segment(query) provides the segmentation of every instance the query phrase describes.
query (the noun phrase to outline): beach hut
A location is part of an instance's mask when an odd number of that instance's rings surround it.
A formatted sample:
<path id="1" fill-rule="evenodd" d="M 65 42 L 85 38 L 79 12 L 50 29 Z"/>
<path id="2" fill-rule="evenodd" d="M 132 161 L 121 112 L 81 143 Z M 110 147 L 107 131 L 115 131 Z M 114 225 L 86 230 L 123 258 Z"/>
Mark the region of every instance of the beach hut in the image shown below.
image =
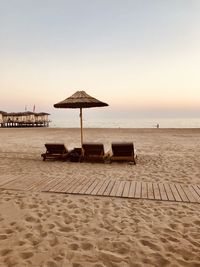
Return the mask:
<path id="1" fill-rule="evenodd" d="M 12 113 L 7 113 L 3 115 L 3 120 L 5 123 L 10 122 L 12 122 L 13 117 Z"/>
<path id="2" fill-rule="evenodd" d="M 24 114 L 26 118 L 26 122 L 31 123 L 35 123 L 35 113 L 30 111 L 26 111 L 28 112 L 24 112 Z"/>
<path id="3" fill-rule="evenodd" d="M 43 122 L 49 122 L 48 116 L 51 115 L 49 113 L 41 112 L 39 113 L 35 113 L 35 118 L 36 122 L 40 122 L 38 123 Z"/>
<path id="4" fill-rule="evenodd" d="M 0 124 L 2 125 L 4 121 L 4 117 L 6 113 L 7 112 L 1 111 L 0 112 Z"/>
<path id="5" fill-rule="evenodd" d="M 3 123 L 3 115 L 1 110 L 0 113 L 0 123 Z"/>

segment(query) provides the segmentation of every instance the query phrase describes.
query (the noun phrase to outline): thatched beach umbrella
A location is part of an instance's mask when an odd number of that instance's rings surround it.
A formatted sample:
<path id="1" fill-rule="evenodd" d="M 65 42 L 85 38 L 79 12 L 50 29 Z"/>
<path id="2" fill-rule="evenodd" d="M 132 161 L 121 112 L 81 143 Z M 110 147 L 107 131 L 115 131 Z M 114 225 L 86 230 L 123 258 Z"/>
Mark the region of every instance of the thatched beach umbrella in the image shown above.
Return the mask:
<path id="1" fill-rule="evenodd" d="M 94 98 L 87 94 L 86 93 L 85 91 L 77 91 L 76 93 L 62 101 L 55 104 L 54 105 L 55 108 L 70 108 L 74 109 L 75 108 L 79 108 L 80 110 L 80 117 L 81 135 L 81 146 L 82 148 L 83 140 L 83 130 L 82 113 L 82 109 L 85 108 L 99 107 L 108 106 L 108 104 L 100 101 Z"/>

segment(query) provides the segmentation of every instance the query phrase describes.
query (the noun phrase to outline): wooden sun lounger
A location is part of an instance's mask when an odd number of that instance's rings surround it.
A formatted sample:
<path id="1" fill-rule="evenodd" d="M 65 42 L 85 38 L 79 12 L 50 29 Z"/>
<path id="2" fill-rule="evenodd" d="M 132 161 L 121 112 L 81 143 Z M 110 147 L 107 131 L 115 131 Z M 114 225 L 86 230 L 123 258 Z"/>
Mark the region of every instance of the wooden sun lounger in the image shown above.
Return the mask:
<path id="1" fill-rule="evenodd" d="M 104 161 L 105 154 L 104 149 L 104 145 L 101 143 L 84 143 L 82 147 L 83 149 L 83 161 Z"/>
<path id="2" fill-rule="evenodd" d="M 112 153 L 110 157 L 110 161 L 130 161 L 136 164 L 136 157 L 137 159 L 134 149 L 134 144 L 131 142 L 121 142 L 117 143 L 112 143 L 111 148 L 112 146 Z"/>
<path id="3" fill-rule="evenodd" d="M 55 159 L 64 160 L 68 158 L 69 152 L 67 148 L 66 148 L 64 144 L 48 143 L 45 144 L 46 149 L 46 153 L 41 154 L 41 158 L 42 156 L 44 161 L 47 159 Z"/>

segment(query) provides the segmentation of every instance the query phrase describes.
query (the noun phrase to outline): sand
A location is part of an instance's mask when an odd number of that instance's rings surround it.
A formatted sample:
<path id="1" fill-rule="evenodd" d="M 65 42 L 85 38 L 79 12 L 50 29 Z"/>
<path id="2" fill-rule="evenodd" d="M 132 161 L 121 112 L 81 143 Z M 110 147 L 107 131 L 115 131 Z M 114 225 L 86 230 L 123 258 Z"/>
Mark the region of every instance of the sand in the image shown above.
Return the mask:
<path id="1" fill-rule="evenodd" d="M 199 204 L 169 202 L 129 199 L 45 193 L 26 191 L 0 190 L 0 266 L 7 266 L 82 267 L 96 267 L 111 266 L 115 267 L 140 266 L 200 266 L 200 208 Z M 43 162 L 40 154 L 45 151 L 44 142 L 64 142 L 68 148 L 79 147 L 80 129 L 52 129 L 48 128 L 32 129 L 0 129 L 0 179 L 15 178 L 48 177 L 52 178 L 88 177 L 102 179 L 106 178 L 141 181 L 161 182 L 190 183 L 199 184 L 200 174 L 200 129 L 84 129 L 85 140 L 103 142 L 107 152 L 112 141 L 134 141 L 138 156 L 138 162 L 136 166 L 125 163 L 102 164 L 98 163 L 76 163 L 53 161 Z"/>

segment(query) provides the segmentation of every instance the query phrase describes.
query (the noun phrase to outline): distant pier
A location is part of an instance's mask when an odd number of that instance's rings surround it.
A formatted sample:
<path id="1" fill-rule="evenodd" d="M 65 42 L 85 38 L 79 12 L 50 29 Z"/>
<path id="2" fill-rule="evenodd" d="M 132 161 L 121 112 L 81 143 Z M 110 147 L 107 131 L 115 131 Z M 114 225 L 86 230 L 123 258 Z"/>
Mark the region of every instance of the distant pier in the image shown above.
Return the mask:
<path id="1" fill-rule="evenodd" d="M 48 117 L 50 114 L 43 112 L 37 113 L 28 111 L 26 112 L 9 113 L 2 111 L 0 111 L 0 127 L 3 128 L 25 127 L 49 127 L 49 125 L 50 121 Z"/>

